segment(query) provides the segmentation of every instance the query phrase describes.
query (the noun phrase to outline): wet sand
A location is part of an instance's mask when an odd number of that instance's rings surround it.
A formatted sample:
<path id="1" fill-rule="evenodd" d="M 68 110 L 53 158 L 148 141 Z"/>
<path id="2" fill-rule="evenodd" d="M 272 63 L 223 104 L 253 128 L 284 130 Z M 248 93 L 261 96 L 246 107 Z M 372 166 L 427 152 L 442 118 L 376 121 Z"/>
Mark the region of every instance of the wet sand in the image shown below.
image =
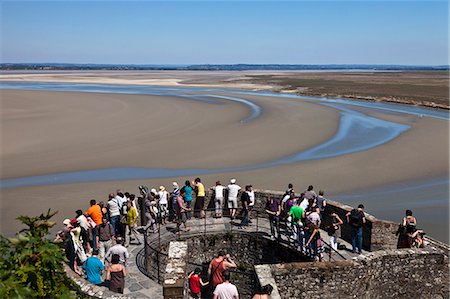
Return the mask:
<path id="1" fill-rule="evenodd" d="M 256 164 L 277 159 L 307 149 L 328 139 L 336 133 L 340 115 L 337 110 L 311 103 L 285 98 L 250 95 L 244 97 L 263 107 L 263 115 L 247 124 L 241 122 L 249 113 L 249 108 L 242 104 L 223 100 L 212 103 L 198 102 L 183 98 L 163 96 L 62 92 L 1 90 L 1 175 L 2 179 L 61 172 L 118 167 L 187 168 L 216 168 Z M 257 189 L 284 190 L 288 182 L 293 182 L 298 192 L 310 184 L 332 196 L 392 184 L 448 177 L 448 121 L 405 115 L 366 111 L 360 110 L 376 117 L 412 126 L 410 130 L 388 143 L 370 150 L 337 157 L 233 173 L 202 175 L 206 186 L 212 186 L 217 179 L 227 184 L 231 177 L 236 177 L 240 185 L 252 184 Z M 59 210 L 56 221 L 72 216 L 77 208 L 86 209 L 91 198 L 106 201 L 107 194 L 119 188 L 134 193 L 138 193 L 137 186 L 143 184 L 154 187 L 161 185 L 170 186 L 173 179 L 182 182 L 193 177 L 172 178 L 30 187 L 1 190 L 1 233 L 11 234 L 20 226 L 14 219 L 20 214 L 35 215 L 50 208 Z M 447 226 L 430 234 L 448 242 L 448 201 L 445 213 L 429 225 Z M 368 212 L 389 208 L 384 201 L 363 201 Z M 403 210 L 410 207 L 403 199 L 404 206 L 396 207 L 400 214 L 396 218 L 401 219 Z M 429 223 L 433 216 L 427 213 L 425 222 Z M 420 208 L 416 214 L 420 222 Z M 427 208 L 434 207 L 431 201 Z"/>

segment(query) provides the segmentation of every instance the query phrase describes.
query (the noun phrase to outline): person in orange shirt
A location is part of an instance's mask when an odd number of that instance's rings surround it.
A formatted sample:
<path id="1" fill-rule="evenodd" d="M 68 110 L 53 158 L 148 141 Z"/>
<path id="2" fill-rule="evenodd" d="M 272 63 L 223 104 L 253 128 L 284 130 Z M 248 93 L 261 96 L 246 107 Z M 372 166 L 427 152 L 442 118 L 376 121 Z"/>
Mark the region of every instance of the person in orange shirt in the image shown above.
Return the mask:
<path id="1" fill-rule="evenodd" d="M 96 225 L 100 225 L 102 222 L 102 212 L 100 207 L 93 198 L 91 201 L 90 199 L 90 206 L 89 208 L 85 214 L 86 217 L 90 216 L 95 223 Z M 91 242 L 93 250 L 97 249 L 96 242 L 96 231 L 94 228 L 92 231 L 92 238 Z"/>

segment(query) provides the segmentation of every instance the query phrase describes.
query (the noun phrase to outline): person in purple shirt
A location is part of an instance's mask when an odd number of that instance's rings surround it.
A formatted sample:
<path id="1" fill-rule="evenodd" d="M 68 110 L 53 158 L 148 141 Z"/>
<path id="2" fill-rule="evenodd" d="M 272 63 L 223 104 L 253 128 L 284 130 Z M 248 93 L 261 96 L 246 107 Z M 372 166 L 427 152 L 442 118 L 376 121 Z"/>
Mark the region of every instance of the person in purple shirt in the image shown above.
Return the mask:
<path id="1" fill-rule="evenodd" d="M 272 237 L 275 237 L 279 239 L 281 238 L 280 233 L 279 218 L 281 210 L 280 204 L 275 198 L 271 197 L 266 203 L 265 211 L 269 214 L 269 216 L 271 232 Z M 276 229 L 276 233 L 275 235 L 275 231 Z"/>

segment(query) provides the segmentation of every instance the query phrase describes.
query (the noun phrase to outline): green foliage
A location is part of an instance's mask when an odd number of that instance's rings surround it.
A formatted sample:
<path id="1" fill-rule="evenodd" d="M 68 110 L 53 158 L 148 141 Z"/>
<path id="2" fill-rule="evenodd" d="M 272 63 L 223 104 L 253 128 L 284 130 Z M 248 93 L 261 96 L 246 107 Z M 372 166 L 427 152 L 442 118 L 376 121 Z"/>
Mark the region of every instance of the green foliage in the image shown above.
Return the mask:
<path id="1" fill-rule="evenodd" d="M 49 220 L 58 212 L 53 212 L 49 209 L 46 214 L 42 214 L 36 217 L 20 216 L 16 218 L 28 227 L 17 233 L 15 238 L 6 238 L 0 235 L 0 298 L 72 298 L 77 296 L 69 288 L 73 283 L 65 276 L 63 261 L 66 259 L 64 253 L 59 246 L 45 238 L 49 233 L 49 229 L 57 223 Z"/>

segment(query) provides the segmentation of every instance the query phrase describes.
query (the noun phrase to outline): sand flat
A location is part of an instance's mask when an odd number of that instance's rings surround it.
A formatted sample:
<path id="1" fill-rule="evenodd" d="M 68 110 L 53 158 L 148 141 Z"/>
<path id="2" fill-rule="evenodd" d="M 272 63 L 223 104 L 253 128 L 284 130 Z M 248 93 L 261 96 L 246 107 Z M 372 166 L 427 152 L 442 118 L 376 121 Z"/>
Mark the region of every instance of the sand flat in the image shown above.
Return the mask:
<path id="1" fill-rule="evenodd" d="M 329 139 L 336 133 L 340 117 L 338 110 L 313 103 L 273 96 L 239 95 L 263 108 L 263 114 L 249 123 L 240 122 L 251 113 L 248 107 L 240 103 L 217 99 L 216 103 L 200 102 L 172 96 L 132 95 L 100 93 L 1 90 L 1 175 L 3 179 L 60 172 L 118 167 L 185 168 L 218 168 L 257 164 L 275 160 L 312 147 Z M 253 184 L 256 188 L 283 190 L 288 182 L 293 182 L 299 192 L 311 183 L 329 194 L 338 194 L 395 183 L 411 182 L 448 176 L 449 145 L 448 121 L 394 113 L 386 113 L 363 108 L 353 108 L 375 117 L 412 126 L 409 130 L 390 142 L 366 151 L 330 158 L 246 171 L 201 175 L 207 187 L 219 179 L 225 183 L 232 177 L 237 177 L 239 185 Z M 18 222 L 14 220 L 19 214 L 37 214 L 50 207 L 61 211 L 56 218 L 59 222 L 72 215 L 77 208 L 87 209 L 89 198 L 106 201 L 107 194 L 119 188 L 136 193 L 139 184 L 156 187 L 160 185 L 170 186 L 172 179 L 181 182 L 194 177 L 178 177 L 165 179 L 137 180 L 1 189 L 1 213 L 0 232 L 9 234 L 18 229 Z M 447 224 L 448 212 L 445 219 L 437 219 L 429 225 Z M 370 208 L 379 209 L 377 202 L 364 203 Z M 399 218 L 406 206 L 398 207 Z M 238 96 L 236 94 L 223 92 L 218 95 Z M 207 92 L 189 92 L 203 94 Z"/>
<path id="2" fill-rule="evenodd" d="M 240 122 L 250 111 L 241 104 L 217 99 L 218 104 L 207 104 L 182 98 L 144 95 L 125 95 L 113 94 L 31 91 L 15 91 L 3 90 L 2 95 L 2 178 L 10 178 L 71 171 L 119 167 L 192 168 L 212 168 L 251 165 L 273 160 L 308 148 L 329 138 L 335 133 L 339 116 L 336 111 L 308 103 L 285 101 L 281 106 L 275 99 L 251 97 L 254 102 L 260 104 L 265 112 L 257 119 L 244 125 Z M 309 133 L 316 126 L 314 119 L 323 119 L 320 131 L 309 137 Z"/>

